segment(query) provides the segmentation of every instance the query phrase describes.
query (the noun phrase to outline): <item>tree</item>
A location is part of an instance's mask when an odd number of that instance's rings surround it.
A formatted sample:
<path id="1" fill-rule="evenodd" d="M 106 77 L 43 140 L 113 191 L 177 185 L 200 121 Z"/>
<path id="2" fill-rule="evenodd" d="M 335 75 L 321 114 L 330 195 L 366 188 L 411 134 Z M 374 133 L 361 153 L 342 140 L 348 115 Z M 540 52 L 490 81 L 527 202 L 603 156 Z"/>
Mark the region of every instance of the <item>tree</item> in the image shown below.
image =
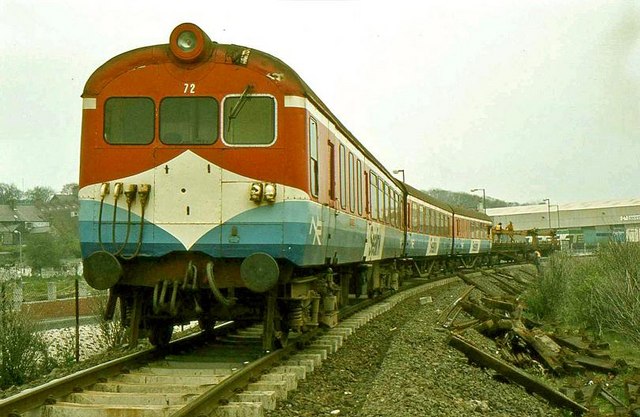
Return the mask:
<path id="1" fill-rule="evenodd" d="M 70 183 L 64 185 L 61 190 L 61 194 L 78 196 L 79 186 L 77 183 L 76 183 Z"/>
<path id="2" fill-rule="evenodd" d="M 429 189 L 426 193 L 437 199 L 459 207 L 475 209 L 480 211 L 483 203 L 482 196 L 463 192 L 456 192 L 439 189 Z M 485 199 L 486 207 L 489 208 L 499 207 L 516 206 L 521 204 L 514 202 L 509 202 L 487 196 Z"/>
<path id="3" fill-rule="evenodd" d="M 61 258 L 63 254 L 63 244 L 53 235 L 49 233 L 41 233 L 39 234 L 33 234 L 29 235 L 28 239 L 23 252 L 30 266 L 40 274 L 45 267 L 59 267 L 61 264 Z"/>
<path id="4" fill-rule="evenodd" d="M 21 199 L 24 193 L 13 184 L 0 183 L 0 204 L 10 205 L 14 209 L 16 205 Z"/>
<path id="5" fill-rule="evenodd" d="M 55 193 L 53 189 L 49 187 L 43 186 L 36 186 L 25 193 L 27 199 L 31 201 L 34 205 L 39 206 L 49 201 L 50 199 Z"/>

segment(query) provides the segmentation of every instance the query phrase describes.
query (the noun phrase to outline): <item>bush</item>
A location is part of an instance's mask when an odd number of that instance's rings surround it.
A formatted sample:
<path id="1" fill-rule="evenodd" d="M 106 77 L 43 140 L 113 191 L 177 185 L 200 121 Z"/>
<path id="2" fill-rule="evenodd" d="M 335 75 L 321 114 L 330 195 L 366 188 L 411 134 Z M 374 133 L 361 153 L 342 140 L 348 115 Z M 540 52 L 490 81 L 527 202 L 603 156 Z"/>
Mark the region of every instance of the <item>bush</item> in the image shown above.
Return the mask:
<path id="1" fill-rule="evenodd" d="M 101 297 L 93 313 L 98 317 L 98 324 L 100 331 L 98 337 L 100 343 L 103 349 L 108 350 L 112 350 L 120 347 L 128 341 L 128 337 L 127 328 L 123 325 L 120 313 L 119 302 L 116 307 L 114 317 L 112 320 L 108 320 L 104 319 L 107 308 L 107 297 Z"/>
<path id="2" fill-rule="evenodd" d="M 583 294 L 581 301 L 584 305 L 581 318 L 599 333 L 611 331 L 623 335 L 636 342 L 640 342 L 640 245 L 629 243 L 607 245 L 599 251 L 597 261 L 586 265 L 582 272 L 584 277 Z"/>
<path id="3" fill-rule="evenodd" d="M 596 257 L 591 259 L 573 258 L 559 252 L 551 256 L 549 264 L 535 286 L 527 295 L 528 311 L 540 318 L 557 319 L 567 324 L 584 326 L 601 334 L 605 332 L 614 332 L 636 342 L 640 342 L 640 245 L 632 243 L 613 244 L 601 246 Z"/>
<path id="4" fill-rule="evenodd" d="M 562 252 L 555 252 L 549 259 L 549 264 L 544 268 L 543 272 L 539 277 L 534 288 L 526 294 L 527 311 L 540 319 L 554 320 L 562 316 L 566 298 L 570 285 L 570 281 L 574 275 L 575 265 L 572 259 L 566 254 Z"/>
<path id="5" fill-rule="evenodd" d="M 12 293 L 4 282 L 0 287 L 0 388 L 5 389 L 13 385 L 20 385 L 47 373 L 56 365 L 55 361 L 49 356 L 46 344 L 36 329 L 34 323 L 19 312 L 13 310 Z"/>

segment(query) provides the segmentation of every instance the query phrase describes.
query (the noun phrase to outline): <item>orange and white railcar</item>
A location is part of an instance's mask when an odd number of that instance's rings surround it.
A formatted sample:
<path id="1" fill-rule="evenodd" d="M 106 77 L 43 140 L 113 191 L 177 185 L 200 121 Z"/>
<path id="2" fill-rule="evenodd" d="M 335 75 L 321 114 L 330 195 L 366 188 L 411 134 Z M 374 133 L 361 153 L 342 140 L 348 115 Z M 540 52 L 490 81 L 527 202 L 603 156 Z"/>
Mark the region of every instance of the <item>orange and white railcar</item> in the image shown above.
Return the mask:
<path id="1" fill-rule="evenodd" d="M 106 316 L 112 317 L 118 299 L 136 341 L 139 329 L 148 333 L 155 344 L 167 342 L 174 324 L 196 319 L 206 328 L 219 319 L 265 320 L 265 349 L 285 340 L 288 329 L 299 330 L 320 324 L 335 325 L 338 310 L 351 296 L 397 287 L 399 271 L 397 262 L 408 255 L 407 236 L 428 235 L 427 229 L 408 230 L 406 211 L 425 198 L 398 181 L 342 124 L 291 68 L 275 57 L 251 48 L 215 43 L 195 24 L 183 23 L 171 32 L 169 43 L 132 50 L 111 59 L 94 72 L 84 87 L 80 177 L 80 232 L 85 278 L 94 288 L 111 290 Z M 452 229 L 439 228 L 441 249 L 432 254 L 425 248 L 419 256 L 452 255 Z M 434 211 L 445 213 L 447 209 L 433 206 Z"/>

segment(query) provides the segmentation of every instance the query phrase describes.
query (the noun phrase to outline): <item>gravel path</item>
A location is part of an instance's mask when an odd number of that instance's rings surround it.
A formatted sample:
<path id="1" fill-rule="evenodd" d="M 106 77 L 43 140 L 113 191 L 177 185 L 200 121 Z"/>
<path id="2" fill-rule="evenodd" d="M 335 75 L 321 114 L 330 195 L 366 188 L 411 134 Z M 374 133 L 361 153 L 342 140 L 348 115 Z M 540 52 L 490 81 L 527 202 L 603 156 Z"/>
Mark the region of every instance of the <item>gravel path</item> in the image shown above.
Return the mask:
<path id="1" fill-rule="evenodd" d="M 279 403 L 277 411 L 265 412 L 267 417 L 284 416 L 327 416 L 332 415 L 365 417 L 386 416 L 563 416 L 561 410 L 552 407 L 543 400 L 528 394 L 518 385 L 502 382 L 494 377 L 494 371 L 470 365 L 463 354 L 447 345 L 447 333 L 436 322 L 439 314 L 461 294 L 464 285 L 453 284 L 421 295 L 431 295 L 433 302 L 425 305 L 419 304 L 419 297 L 412 298 L 362 327 L 344 343 L 343 347 L 323 363 L 322 367 L 300 382 L 297 390 L 289 393 L 288 399 Z M 474 331 L 468 331 L 464 337 L 485 339 Z M 491 342 L 482 339 L 483 346 L 490 346 Z"/>

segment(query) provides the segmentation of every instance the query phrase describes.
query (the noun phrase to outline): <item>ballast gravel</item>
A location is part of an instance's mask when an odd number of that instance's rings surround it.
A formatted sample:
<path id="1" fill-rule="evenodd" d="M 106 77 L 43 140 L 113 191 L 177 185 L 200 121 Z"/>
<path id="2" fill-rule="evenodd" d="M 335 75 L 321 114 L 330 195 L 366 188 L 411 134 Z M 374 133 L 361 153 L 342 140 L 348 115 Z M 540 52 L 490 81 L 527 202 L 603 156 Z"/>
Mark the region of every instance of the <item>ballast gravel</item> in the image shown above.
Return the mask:
<path id="1" fill-rule="evenodd" d="M 342 347 L 304 380 L 299 382 L 297 390 L 289 392 L 287 400 L 280 401 L 276 410 L 264 412 L 267 417 L 310 416 L 356 416 L 360 417 L 387 416 L 489 416 L 512 417 L 563 416 L 563 412 L 547 403 L 544 399 L 529 394 L 520 386 L 496 377 L 494 371 L 470 364 L 464 355 L 447 344 L 448 332 L 436 323 L 439 316 L 462 292 L 463 284 L 452 284 L 445 287 L 437 288 L 409 299 L 360 328 L 344 343 Z M 492 350 L 492 342 L 470 329 L 464 336 L 488 350 Z M 433 302 L 422 305 L 419 298 L 430 295 Z"/>

